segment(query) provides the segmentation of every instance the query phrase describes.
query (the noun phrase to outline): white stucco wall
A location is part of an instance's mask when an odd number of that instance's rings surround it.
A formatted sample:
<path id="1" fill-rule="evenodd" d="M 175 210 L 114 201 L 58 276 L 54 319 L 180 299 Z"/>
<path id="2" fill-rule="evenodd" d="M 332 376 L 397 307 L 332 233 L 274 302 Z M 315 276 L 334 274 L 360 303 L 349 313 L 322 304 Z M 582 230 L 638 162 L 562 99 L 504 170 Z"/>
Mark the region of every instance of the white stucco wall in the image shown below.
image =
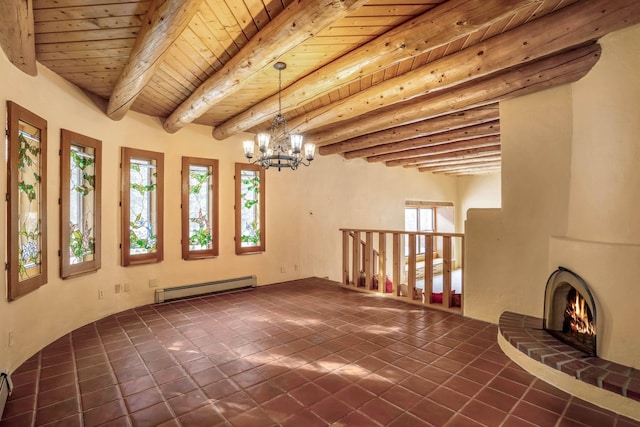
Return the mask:
<path id="1" fill-rule="evenodd" d="M 49 282 L 38 290 L 10 303 L 0 298 L 0 369 L 13 370 L 38 350 L 71 330 L 112 313 L 152 302 L 154 289 L 149 288 L 149 279 L 156 279 L 160 288 L 256 274 L 261 285 L 315 275 L 340 280 L 340 227 L 403 228 L 403 201 L 410 199 L 457 201 L 455 178 L 440 176 L 359 161 L 346 162 L 339 156 L 319 157 L 311 167 L 295 171 L 267 171 L 266 219 L 267 223 L 267 249 L 265 254 L 236 256 L 234 250 L 234 200 L 233 185 L 234 162 L 244 162 L 240 135 L 221 142 L 212 139 L 210 127 L 190 125 L 175 134 L 164 133 L 158 120 L 132 112 L 118 123 L 109 119 L 77 88 L 61 79 L 46 68 L 39 67 L 37 77 L 29 77 L 12 66 L 0 53 L 0 116 L 6 117 L 6 100 L 13 101 L 48 120 L 48 226 Z M 103 144 L 102 268 L 96 273 L 63 281 L 59 277 L 58 248 L 59 207 L 59 136 L 61 127 L 101 140 Z M 120 150 L 122 145 L 165 153 L 165 260 L 158 264 L 120 268 L 120 210 L 119 206 Z M 214 259 L 187 261 L 181 260 L 180 237 L 180 164 L 182 155 L 220 159 L 220 256 Z M 0 254 L 6 256 L 6 208 L 0 211 Z M 114 294 L 114 284 L 130 284 L 131 292 Z M 6 162 L 2 162 L 0 173 L 0 188 L 6 188 Z M 6 277 L 1 275 L 0 288 L 6 290 Z M 104 290 L 104 299 L 98 300 L 98 289 Z M 13 335 L 11 347 L 7 336 Z"/>
<path id="2" fill-rule="evenodd" d="M 636 313 L 637 279 L 640 275 L 640 223 L 637 219 L 640 208 L 640 145 L 637 140 L 640 133 L 640 82 L 637 71 L 640 67 L 640 25 L 601 38 L 602 58 L 580 82 L 501 103 L 501 123 L 503 156 L 502 177 L 502 210 L 469 210 L 466 226 L 466 315 L 493 322 L 506 310 L 542 317 L 544 290 L 547 277 L 560 265 L 571 269 L 586 281 L 597 299 L 598 319 L 598 349 L 601 357 L 636 368 L 640 367 L 640 341 L 634 327 Z"/>
<path id="3" fill-rule="evenodd" d="M 465 315 L 496 323 L 501 313 L 507 310 L 538 316 L 542 312 L 544 287 L 547 278 L 548 240 L 550 235 L 565 234 L 570 169 L 571 129 L 566 123 L 571 121 L 571 86 L 563 86 L 501 103 L 502 163 L 502 209 L 470 209 L 467 213 L 466 229 L 465 284 Z"/>
<path id="4" fill-rule="evenodd" d="M 459 201 L 456 207 L 457 228 L 464 231 L 464 223 L 467 217 L 467 211 L 472 208 L 478 209 L 495 208 L 500 208 L 502 204 L 501 195 L 501 173 L 497 172 L 492 174 L 462 176 L 458 178 L 457 185 L 458 197 Z"/>
<path id="5" fill-rule="evenodd" d="M 640 43 L 640 27 L 637 26 L 608 35 L 602 42 L 603 47 L 602 58 L 585 78 L 574 84 L 573 109 L 573 127 L 574 131 L 569 224 L 568 235 L 582 240 L 636 244 L 640 243 L 640 222 L 637 217 L 640 210 L 640 131 Z"/>

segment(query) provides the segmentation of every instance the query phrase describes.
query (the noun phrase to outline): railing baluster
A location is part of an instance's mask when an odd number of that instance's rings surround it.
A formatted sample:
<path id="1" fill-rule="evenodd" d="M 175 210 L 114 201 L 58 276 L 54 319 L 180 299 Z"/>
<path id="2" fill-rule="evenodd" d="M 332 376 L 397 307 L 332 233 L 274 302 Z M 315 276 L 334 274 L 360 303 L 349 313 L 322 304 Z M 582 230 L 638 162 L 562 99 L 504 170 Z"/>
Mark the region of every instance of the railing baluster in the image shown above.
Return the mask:
<path id="1" fill-rule="evenodd" d="M 353 235 L 353 248 L 352 246 L 353 253 L 352 258 L 353 270 L 353 274 L 354 278 L 353 281 L 355 286 L 358 287 L 360 284 L 361 270 L 360 266 L 361 258 L 361 245 L 360 232 L 354 230 Z"/>
<path id="2" fill-rule="evenodd" d="M 386 234 L 381 232 L 378 236 L 379 240 L 378 246 L 379 250 L 378 261 L 378 291 L 384 293 L 386 289 Z"/>
<path id="3" fill-rule="evenodd" d="M 460 291 L 460 309 L 463 310 L 464 304 L 464 274 L 461 274 L 460 281 L 461 288 Z M 461 260 L 459 266 L 459 267 L 463 272 L 464 270 L 464 249 L 465 251 L 464 244 L 464 238 L 460 238 L 460 254 L 463 254 L 460 256 Z"/>
<path id="4" fill-rule="evenodd" d="M 434 244 L 433 242 L 434 236 L 425 236 L 425 265 L 424 269 L 425 283 L 425 302 L 433 303 L 433 252 Z"/>
<path id="5" fill-rule="evenodd" d="M 410 233 L 407 235 L 408 241 L 408 246 L 409 250 L 408 257 L 408 297 L 413 300 L 417 299 L 416 284 L 416 242 L 417 236 L 414 234 Z"/>
<path id="6" fill-rule="evenodd" d="M 347 230 L 343 230 L 342 235 L 342 257 L 343 271 L 342 284 L 348 285 L 350 280 L 349 273 L 349 242 L 350 232 Z"/>
<path id="7" fill-rule="evenodd" d="M 443 300 L 443 306 L 449 308 L 451 307 L 451 278 L 452 280 L 451 273 L 452 247 L 451 236 L 443 236 Z"/>
<path id="8" fill-rule="evenodd" d="M 373 281 L 373 232 L 366 232 L 365 235 L 364 267 L 365 279 L 365 289 L 372 289 Z"/>
<path id="9" fill-rule="evenodd" d="M 401 243 L 401 234 L 393 232 L 393 277 L 392 281 L 393 291 L 393 295 L 400 296 L 400 281 L 402 264 Z"/>

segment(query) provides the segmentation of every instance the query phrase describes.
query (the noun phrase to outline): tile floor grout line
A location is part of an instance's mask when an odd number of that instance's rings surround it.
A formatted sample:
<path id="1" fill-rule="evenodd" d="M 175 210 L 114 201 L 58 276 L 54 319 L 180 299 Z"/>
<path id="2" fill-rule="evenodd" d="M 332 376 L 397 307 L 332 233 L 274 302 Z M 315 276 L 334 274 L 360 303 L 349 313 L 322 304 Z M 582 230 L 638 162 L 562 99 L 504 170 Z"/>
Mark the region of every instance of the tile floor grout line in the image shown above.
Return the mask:
<path id="1" fill-rule="evenodd" d="M 545 387 L 502 353 L 496 342 L 496 325 L 422 307 L 406 307 L 405 303 L 358 296 L 353 292 L 329 289 L 321 280 L 308 280 L 306 286 L 271 286 L 240 296 L 216 296 L 178 302 L 159 309 L 151 304 L 126 310 L 91 323 L 116 389 L 90 398 L 94 401 L 112 399 L 115 393 L 122 412 L 108 423 L 134 425 L 138 423 L 128 410 L 122 384 L 147 376 L 140 384 L 154 391 L 138 398 L 139 411 L 159 405 L 141 415 L 157 419 L 171 417 L 166 423 L 178 427 L 198 419 L 206 425 L 235 426 L 245 423 L 288 427 L 331 423 L 345 425 L 355 422 L 395 427 L 411 420 L 424 425 L 451 425 L 471 419 L 485 425 L 496 409 L 507 414 L 500 425 L 516 422 L 529 412 L 538 421 L 533 410 L 545 409 L 545 395 L 549 395 L 554 424 L 576 423 L 566 415 L 575 411 L 571 406 L 582 401 L 571 396 L 562 396 Z M 92 345 L 90 331 L 84 330 L 78 335 L 70 334 L 77 401 L 82 409 L 78 366 L 88 368 L 95 358 L 80 362 L 75 353 L 76 343 L 80 350 Z M 465 395 L 463 402 L 429 405 L 429 394 L 440 388 Z M 64 351 L 65 338 L 47 352 L 38 352 L 37 388 L 42 374 L 48 375 L 56 370 L 42 370 L 43 356 Z M 226 397 L 215 381 L 199 385 L 219 376 L 235 386 Z M 622 427 L 622 416 L 602 410 L 603 419 Z M 298 389 L 312 385 L 320 394 L 307 399 Z M 532 411 L 514 413 L 523 402 L 532 405 Z M 134 355 L 136 369 L 127 370 L 126 358 Z M 166 386 L 175 376 L 184 379 L 184 385 Z M 215 385 L 209 390 L 222 396 L 211 399 L 204 391 L 208 385 Z M 20 419 L 21 406 L 14 406 L 14 426 Z M 500 394 L 511 394 L 515 397 L 502 404 Z M 37 404 L 33 405 L 31 424 L 36 424 Z M 166 360 L 156 363 L 146 362 L 143 355 L 152 360 L 159 356 Z M 198 377 L 204 366 L 217 369 Z M 422 406 L 415 414 L 409 411 L 420 402 Z M 116 373 L 116 366 L 126 370 L 121 371 L 122 383 Z M 468 415 L 461 412 L 477 401 Z M 561 402 L 565 405 L 560 414 L 555 413 Z M 140 389 L 133 382 L 128 391 Z M 87 387 L 102 386 L 102 382 L 95 382 Z M 81 351 L 80 357 L 95 351 Z M 170 399 L 189 395 L 172 403 Z M 447 393 L 437 400 L 447 401 Z M 81 376 L 93 375 L 93 371 L 87 371 Z M 170 349 L 172 342 L 182 344 Z M 45 382 L 50 387 L 58 382 Z"/>
<path id="2" fill-rule="evenodd" d="M 121 397 L 117 400 L 120 400 L 119 404 L 125 407 L 123 408 L 127 410 L 126 419 L 129 425 L 133 425 L 131 421 L 124 397 L 124 394 L 120 386 L 117 376 L 113 367 L 109 353 L 104 341 L 103 336 L 100 332 L 98 321 L 94 321 L 93 324 L 96 331 L 96 335 L 102 349 L 108 365 L 110 373 L 115 380 Z M 85 410 L 81 411 L 81 417 L 84 419 Z M 117 418 L 110 420 L 106 420 L 105 423 L 117 419 Z M 78 380 L 78 387 L 80 382 Z M 103 404 L 98 406 L 99 407 L 105 404 Z"/>
<path id="3" fill-rule="evenodd" d="M 71 356 L 75 380 L 75 387 L 77 404 L 78 416 L 80 424 L 80 427 L 84 427 L 84 421 L 83 410 L 82 397 L 80 391 L 77 360 L 73 335 L 73 331 L 69 333 L 72 357 Z"/>

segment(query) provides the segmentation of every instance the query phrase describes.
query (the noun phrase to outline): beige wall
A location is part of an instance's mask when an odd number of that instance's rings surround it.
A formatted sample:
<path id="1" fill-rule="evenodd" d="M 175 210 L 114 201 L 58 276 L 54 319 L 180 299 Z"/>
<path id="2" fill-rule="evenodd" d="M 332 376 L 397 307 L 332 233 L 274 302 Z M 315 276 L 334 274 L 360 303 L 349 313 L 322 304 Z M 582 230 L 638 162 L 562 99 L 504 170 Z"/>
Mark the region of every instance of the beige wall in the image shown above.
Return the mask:
<path id="1" fill-rule="evenodd" d="M 459 177 L 457 183 L 457 189 L 459 202 L 456 207 L 456 217 L 457 229 L 464 230 L 464 223 L 467 218 L 467 210 L 473 208 L 501 208 L 501 173 L 497 172 L 492 174 L 463 176 Z"/>
<path id="2" fill-rule="evenodd" d="M 603 42 L 602 58 L 589 74 L 574 85 L 573 107 L 574 111 L 574 133 L 570 206 L 569 235 L 584 240 L 636 244 L 640 243 L 640 222 L 637 217 L 640 210 L 640 128 L 640 51 L 638 47 L 640 40 L 640 26 L 610 34 Z"/>
<path id="3" fill-rule="evenodd" d="M 640 67 L 640 25 L 607 36 L 601 40 L 603 55 L 593 69 L 579 82 L 501 103 L 501 123 L 503 156 L 502 177 L 502 210 L 469 210 L 467 222 L 465 315 L 494 322 L 504 310 L 542 317 L 545 280 L 559 265 L 569 268 L 585 279 L 598 301 L 598 349 L 602 357 L 634 367 L 640 367 L 640 339 L 633 329 L 637 280 L 640 275 L 640 225 L 638 221 L 640 181 L 640 146 L 637 139 L 640 134 L 640 84 L 637 71 Z"/>
<path id="4" fill-rule="evenodd" d="M 157 279 L 160 288 L 256 274 L 261 285 L 315 275 L 341 279 L 339 227 L 403 228 L 404 200 L 420 200 L 457 201 L 455 178 L 441 177 L 359 161 L 346 162 L 339 156 L 319 157 L 311 167 L 295 171 L 267 171 L 267 250 L 265 254 L 240 256 L 234 254 L 233 229 L 233 162 L 244 162 L 239 137 L 224 141 L 213 140 L 210 127 L 191 125 L 173 135 L 164 132 L 158 120 L 134 113 L 117 122 L 109 120 L 76 88 L 41 66 L 36 78 L 27 76 L 10 65 L 4 56 L 0 54 L 0 117 L 6 117 L 6 100 L 11 100 L 48 120 L 48 225 L 49 282 L 38 290 L 10 303 L 0 298 L 0 369 L 12 370 L 45 345 L 71 330 L 112 313 L 152 302 L 154 289 L 149 288 L 149 279 Z M 103 141 L 103 251 L 102 268 L 97 273 L 62 281 L 58 275 L 59 179 L 59 134 L 62 127 Z M 159 264 L 127 267 L 119 267 L 119 163 L 121 145 L 165 153 L 165 260 Z M 220 159 L 220 255 L 217 259 L 182 261 L 180 250 L 180 163 L 182 155 Z M 0 211 L 1 254 L 6 256 L 6 208 Z M 130 284 L 130 293 L 114 294 L 114 284 Z M 6 188 L 6 162 L 0 172 L 0 188 Z M 4 274 L 0 280 L 0 288 L 7 289 Z M 104 299 L 97 298 L 99 288 L 104 291 Z M 9 338 L 11 332 L 14 340 L 9 348 Z"/>
<path id="5" fill-rule="evenodd" d="M 507 310 L 538 316 L 542 312 L 544 285 L 547 279 L 548 241 L 550 235 L 564 234 L 568 201 L 568 183 L 570 167 L 571 132 L 567 122 L 571 123 L 571 91 L 568 85 L 501 103 L 502 163 L 502 209 L 471 209 L 467 212 L 465 258 L 465 315 L 496 323 L 500 314 Z"/>

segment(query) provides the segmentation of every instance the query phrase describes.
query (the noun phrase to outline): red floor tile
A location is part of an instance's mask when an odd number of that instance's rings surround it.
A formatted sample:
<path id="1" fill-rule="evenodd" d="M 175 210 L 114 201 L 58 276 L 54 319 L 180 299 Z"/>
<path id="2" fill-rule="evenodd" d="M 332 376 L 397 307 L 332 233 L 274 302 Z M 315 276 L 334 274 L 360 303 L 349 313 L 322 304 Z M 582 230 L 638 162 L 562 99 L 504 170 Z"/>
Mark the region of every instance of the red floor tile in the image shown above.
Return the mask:
<path id="1" fill-rule="evenodd" d="M 265 287 L 248 292 L 212 296 L 143 307 L 112 315 L 65 335 L 25 362 L 12 376 L 15 387 L 0 422 L 3 427 L 39 425 L 124 427 L 139 426 L 172 427 L 263 426 L 303 427 L 326 426 L 477 426 L 593 426 L 640 427 L 640 423 L 588 404 L 538 380 L 511 362 L 496 345 L 497 326 L 479 321 L 345 290 L 317 278 Z"/>

